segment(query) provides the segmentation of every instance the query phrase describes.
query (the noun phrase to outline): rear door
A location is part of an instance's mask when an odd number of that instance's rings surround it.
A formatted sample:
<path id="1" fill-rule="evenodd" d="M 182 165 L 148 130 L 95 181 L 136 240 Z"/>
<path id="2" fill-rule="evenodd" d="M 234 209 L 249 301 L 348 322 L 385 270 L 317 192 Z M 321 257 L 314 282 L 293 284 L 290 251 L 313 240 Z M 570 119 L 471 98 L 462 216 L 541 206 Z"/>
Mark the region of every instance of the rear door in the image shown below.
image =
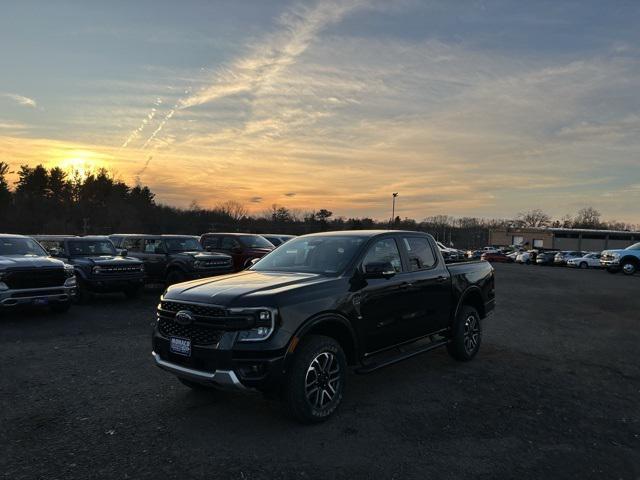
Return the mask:
<path id="1" fill-rule="evenodd" d="M 438 331 L 448 326 L 450 316 L 452 290 L 450 273 L 436 252 L 436 246 L 429 238 L 424 236 L 406 234 L 401 237 L 401 251 L 408 266 L 408 273 L 404 276 L 409 285 L 411 310 L 421 319 L 414 324 L 413 335 L 417 337 Z"/>

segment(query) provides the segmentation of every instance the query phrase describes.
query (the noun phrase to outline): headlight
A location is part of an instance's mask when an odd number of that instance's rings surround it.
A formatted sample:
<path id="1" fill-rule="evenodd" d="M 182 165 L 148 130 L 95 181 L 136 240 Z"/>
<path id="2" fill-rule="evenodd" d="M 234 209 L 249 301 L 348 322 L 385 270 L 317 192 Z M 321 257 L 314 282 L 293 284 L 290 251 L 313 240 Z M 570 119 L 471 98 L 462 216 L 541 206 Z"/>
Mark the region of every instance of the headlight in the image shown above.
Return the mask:
<path id="1" fill-rule="evenodd" d="M 0 291 L 5 291 L 9 289 L 8 285 L 4 284 L 6 283 L 0 281 Z"/>
<path id="2" fill-rule="evenodd" d="M 102 269 L 100 266 L 94 266 L 92 269 L 92 273 L 97 274 L 101 273 Z"/>
<path id="3" fill-rule="evenodd" d="M 615 252 L 612 254 L 613 258 L 619 259 L 620 257 L 620 253 Z"/>
<path id="4" fill-rule="evenodd" d="M 70 278 L 74 276 L 74 267 L 71 265 L 65 264 L 64 267 L 65 276 L 66 278 Z"/>
<path id="5" fill-rule="evenodd" d="M 273 333 L 275 326 L 275 322 L 277 314 L 277 310 L 269 307 L 258 307 L 260 308 L 234 309 L 229 310 L 232 313 L 244 313 L 253 312 L 255 319 L 255 327 L 249 330 L 243 330 L 239 332 L 238 341 L 243 342 L 249 342 L 264 341 Z"/>

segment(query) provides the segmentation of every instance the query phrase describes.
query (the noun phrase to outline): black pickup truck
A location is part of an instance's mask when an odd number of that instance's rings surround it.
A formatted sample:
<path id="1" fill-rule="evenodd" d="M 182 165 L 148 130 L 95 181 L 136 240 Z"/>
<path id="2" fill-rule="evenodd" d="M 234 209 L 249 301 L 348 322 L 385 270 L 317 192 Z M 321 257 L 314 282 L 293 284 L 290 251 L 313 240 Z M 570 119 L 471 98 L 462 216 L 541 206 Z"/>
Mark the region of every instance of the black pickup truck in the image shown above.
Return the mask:
<path id="1" fill-rule="evenodd" d="M 233 257 L 224 253 L 206 252 L 200 243 L 198 237 L 186 235 L 156 235 L 134 234 L 114 234 L 109 237 L 119 249 L 127 251 L 129 255 L 144 262 L 147 281 L 171 284 L 178 283 L 186 280 L 209 277 L 234 272 Z"/>
<path id="2" fill-rule="evenodd" d="M 25 305 L 42 306 L 47 306 L 56 312 L 63 312 L 68 310 L 75 294 L 76 284 L 73 267 L 66 265 L 60 260 L 50 258 L 45 250 L 33 239 L 22 235 L 0 234 L 0 309 Z"/>
<path id="3" fill-rule="evenodd" d="M 144 265 L 140 260 L 119 254 L 111 241 L 105 236 L 36 236 L 35 238 L 43 245 L 52 256 L 63 260 L 73 266 L 78 283 L 77 297 L 81 301 L 86 301 L 92 293 L 100 293 L 121 292 L 130 298 L 136 297 L 139 293 L 144 284 Z"/>
<path id="4" fill-rule="evenodd" d="M 438 347 L 446 347 L 453 358 L 463 361 L 472 360 L 480 347 L 483 319 L 494 309 L 494 270 L 487 261 L 470 262 L 447 266 L 433 238 L 425 233 L 404 231 L 342 231 L 301 236 L 291 240 L 240 273 L 174 285 L 163 292 L 157 311 L 157 321 L 153 336 L 153 356 L 157 365 L 177 376 L 182 383 L 192 388 L 226 387 L 257 390 L 279 394 L 293 417 L 303 422 L 317 422 L 328 418 L 336 409 L 344 396 L 347 366 L 354 366 L 357 373 L 366 373 Z"/>

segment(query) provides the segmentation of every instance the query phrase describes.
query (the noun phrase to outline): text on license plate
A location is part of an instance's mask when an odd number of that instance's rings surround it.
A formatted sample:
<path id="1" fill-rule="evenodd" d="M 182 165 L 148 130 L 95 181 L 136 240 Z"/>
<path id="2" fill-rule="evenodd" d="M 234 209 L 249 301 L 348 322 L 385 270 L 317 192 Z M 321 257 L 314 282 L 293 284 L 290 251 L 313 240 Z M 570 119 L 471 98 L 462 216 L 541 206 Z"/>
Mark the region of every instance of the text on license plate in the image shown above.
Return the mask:
<path id="1" fill-rule="evenodd" d="M 170 351 L 173 353 L 186 356 L 190 356 L 191 352 L 191 340 L 183 338 L 175 337 L 170 337 Z"/>
<path id="2" fill-rule="evenodd" d="M 48 299 L 46 298 L 37 298 L 33 299 L 33 304 L 36 305 L 47 305 L 48 303 Z"/>

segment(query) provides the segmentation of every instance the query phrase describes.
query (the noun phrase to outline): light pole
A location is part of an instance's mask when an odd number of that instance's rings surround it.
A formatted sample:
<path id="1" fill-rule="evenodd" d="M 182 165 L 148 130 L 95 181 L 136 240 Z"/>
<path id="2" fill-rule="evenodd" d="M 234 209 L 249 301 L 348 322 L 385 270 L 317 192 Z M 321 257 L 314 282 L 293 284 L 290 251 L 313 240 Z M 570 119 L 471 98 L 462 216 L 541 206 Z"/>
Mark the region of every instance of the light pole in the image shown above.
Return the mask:
<path id="1" fill-rule="evenodd" d="M 391 219 L 392 225 L 395 221 L 395 207 L 396 197 L 398 196 L 398 192 L 394 192 L 396 193 L 392 193 L 392 215 Z"/>

